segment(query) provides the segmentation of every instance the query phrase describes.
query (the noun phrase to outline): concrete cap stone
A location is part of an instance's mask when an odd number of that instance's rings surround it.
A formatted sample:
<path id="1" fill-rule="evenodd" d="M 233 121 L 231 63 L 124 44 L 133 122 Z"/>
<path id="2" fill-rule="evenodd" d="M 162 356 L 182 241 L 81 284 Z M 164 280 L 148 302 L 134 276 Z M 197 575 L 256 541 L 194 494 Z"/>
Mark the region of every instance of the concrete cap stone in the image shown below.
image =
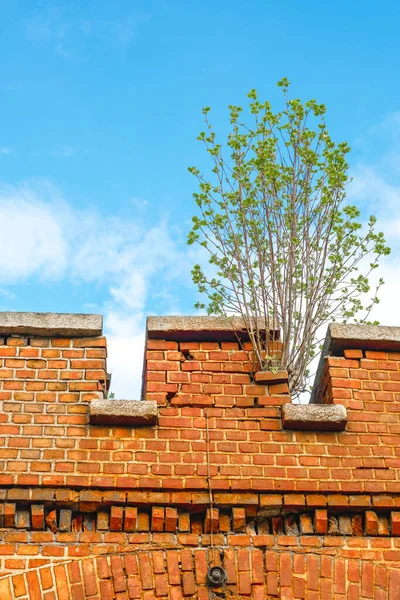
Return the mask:
<path id="1" fill-rule="evenodd" d="M 156 401 L 123 400 L 107 399 L 101 399 L 97 400 L 92 400 L 90 404 L 90 424 L 97 425 L 107 425 L 111 426 L 118 425 L 127 426 L 150 425 L 154 425 L 157 420 L 158 409 Z"/>
<path id="2" fill-rule="evenodd" d="M 327 338 L 328 345 L 327 349 L 331 354 L 335 354 L 335 351 L 345 348 L 372 350 L 400 350 L 400 327 L 375 325 L 331 323 L 328 327 Z"/>
<path id="3" fill-rule="evenodd" d="M 93 337 L 102 335 L 103 316 L 98 314 L 44 313 L 15 312 L 0 312 L 0 335 L 10 335 L 14 334 L 27 335 L 38 335 L 46 337 Z"/>
<path id="4" fill-rule="evenodd" d="M 282 406 L 282 420 L 283 428 L 293 430 L 322 431 L 344 431 L 347 421 L 347 413 L 346 408 L 342 405 L 326 405 L 294 404 L 286 404 Z"/>
<path id="5" fill-rule="evenodd" d="M 147 318 L 146 327 L 147 339 L 161 339 L 177 341 L 237 341 L 237 335 L 242 340 L 249 340 L 243 319 L 238 317 L 202 316 L 151 316 Z M 259 329 L 265 331 L 267 324 L 268 330 L 279 334 L 279 325 L 271 319 L 259 319 Z"/>
<path id="6" fill-rule="evenodd" d="M 319 388 L 323 374 L 326 357 L 331 355 L 341 356 L 344 349 L 382 350 L 393 351 L 400 351 L 400 327 L 362 324 L 352 324 L 330 323 L 328 327 L 322 351 L 314 382 L 310 403 L 318 403 L 320 400 L 318 396 Z"/>

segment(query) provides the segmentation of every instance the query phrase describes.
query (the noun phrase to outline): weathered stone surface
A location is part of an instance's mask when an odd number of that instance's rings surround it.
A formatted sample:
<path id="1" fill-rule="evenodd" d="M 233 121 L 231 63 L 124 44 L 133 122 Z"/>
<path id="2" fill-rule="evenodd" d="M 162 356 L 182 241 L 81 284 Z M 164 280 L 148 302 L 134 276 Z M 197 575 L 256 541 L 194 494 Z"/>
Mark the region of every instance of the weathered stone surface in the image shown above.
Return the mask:
<path id="1" fill-rule="evenodd" d="M 268 384 L 266 385 L 282 383 L 288 381 L 288 375 L 287 371 L 283 370 L 275 372 L 269 371 L 260 371 L 255 374 L 255 382 L 258 384 Z"/>
<path id="2" fill-rule="evenodd" d="M 71 531 L 72 521 L 72 511 L 68 509 L 62 509 L 60 510 L 59 521 L 59 530 L 62 532 L 67 532 Z"/>
<path id="3" fill-rule="evenodd" d="M 282 406 L 282 421 L 284 429 L 322 431 L 344 431 L 347 421 L 347 412 L 345 407 L 341 405 L 316 405 L 286 404 Z"/>
<path id="4" fill-rule="evenodd" d="M 99 531 L 107 531 L 109 528 L 109 513 L 105 511 L 99 511 L 96 516 L 97 520 L 96 529 Z"/>
<path id="5" fill-rule="evenodd" d="M 353 535 L 358 536 L 363 536 L 363 532 L 362 515 L 358 514 L 357 515 L 353 515 L 351 518 L 351 523 Z"/>
<path id="6" fill-rule="evenodd" d="M 340 531 L 339 530 L 339 523 L 337 517 L 331 515 L 328 519 L 328 534 L 331 535 L 339 535 Z"/>
<path id="7" fill-rule="evenodd" d="M 294 515 L 290 515 L 284 518 L 284 530 L 286 535 L 292 535 L 296 536 L 299 535 L 299 531 L 297 523 L 296 518 Z"/>
<path id="8" fill-rule="evenodd" d="M 353 531 L 352 532 L 352 527 L 351 520 L 349 516 L 343 515 L 344 516 L 339 516 L 338 520 L 339 522 L 339 530 L 341 535 L 352 535 Z"/>
<path id="9" fill-rule="evenodd" d="M 151 425 L 156 423 L 157 417 L 157 403 L 153 401 L 123 400 L 106 399 L 102 400 L 92 400 L 90 407 L 90 423 L 96 425 L 108 425 L 112 426 L 117 425 L 129 426 L 142 425 Z"/>
<path id="10" fill-rule="evenodd" d="M 271 520 L 272 529 L 272 533 L 275 535 L 282 535 L 284 531 L 283 530 L 283 518 L 281 517 L 273 517 Z"/>
<path id="11" fill-rule="evenodd" d="M 147 318 L 146 327 L 146 334 L 149 339 L 172 339 L 175 341 L 202 341 L 206 340 L 219 341 L 237 341 L 237 334 L 242 339 L 246 338 L 244 321 L 240 318 L 234 317 L 204 316 L 152 316 Z M 264 319 L 260 319 L 258 325 L 261 330 L 265 330 L 267 326 L 270 331 L 279 331 L 276 321 L 267 318 L 267 324 Z"/>
<path id="12" fill-rule="evenodd" d="M 334 352 L 339 349 L 348 348 L 358 348 L 374 350 L 396 350 L 400 349 L 400 327 L 362 324 L 349 324 L 331 323 L 328 328 L 329 350 Z"/>
<path id="13" fill-rule="evenodd" d="M 31 335 L 39 335 L 47 337 L 64 336 L 101 336 L 103 320 L 102 315 L 94 314 L 45 313 L 9 312 L 0 312 L 0 335 L 16 334 Z"/>
<path id="14" fill-rule="evenodd" d="M 16 511 L 16 515 L 15 524 L 17 528 L 22 529 L 29 529 L 30 527 L 30 513 L 29 509 L 22 509 Z"/>
<path id="15" fill-rule="evenodd" d="M 83 531 L 91 531 L 89 532 L 95 531 L 96 521 L 96 517 L 92 514 L 88 513 L 84 515 L 83 522 Z"/>

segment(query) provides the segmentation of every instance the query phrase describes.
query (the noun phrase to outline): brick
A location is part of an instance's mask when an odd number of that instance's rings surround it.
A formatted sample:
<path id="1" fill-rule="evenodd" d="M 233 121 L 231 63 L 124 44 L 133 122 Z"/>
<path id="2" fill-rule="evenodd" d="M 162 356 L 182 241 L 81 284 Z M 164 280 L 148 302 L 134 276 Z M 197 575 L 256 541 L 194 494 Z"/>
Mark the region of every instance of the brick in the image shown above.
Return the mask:
<path id="1" fill-rule="evenodd" d="M 168 507 L 166 507 L 165 512 L 165 531 L 168 532 L 175 532 L 177 529 L 178 516 L 178 512 L 176 508 Z"/>
<path id="2" fill-rule="evenodd" d="M 137 530 L 140 532 L 148 532 L 150 529 L 150 518 L 148 513 L 139 510 L 138 515 L 137 526 Z"/>
<path id="3" fill-rule="evenodd" d="M 38 575 L 36 571 L 27 571 L 26 576 L 27 585 L 29 592 L 29 596 L 31 600 L 41 600 L 42 597 Z"/>
<path id="4" fill-rule="evenodd" d="M 142 584 L 142 589 L 149 590 L 153 589 L 153 578 L 151 565 L 149 556 L 146 554 L 139 554 L 139 565 L 140 577 Z"/>
<path id="5" fill-rule="evenodd" d="M 362 520 L 362 516 L 358 514 L 357 515 L 353 515 L 351 518 L 351 523 L 352 531 L 353 535 L 358 536 L 362 536 L 363 534 Z"/>
<path id="6" fill-rule="evenodd" d="M 164 507 L 154 507 L 153 505 L 152 509 L 151 522 L 151 531 L 162 532 L 164 529 L 165 515 L 165 511 Z"/>
<path id="7" fill-rule="evenodd" d="M 17 575 L 12 578 L 12 583 L 14 594 L 17 598 L 26 594 L 27 590 L 26 589 L 25 583 L 23 575 Z M 1 588 L 0 586 L 0 590 L 1 592 Z"/>
<path id="8" fill-rule="evenodd" d="M 180 574 L 178 552 L 175 550 L 169 550 L 166 552 L 167 560 L 167 564 L 168 580 L 170 585 L 178 585 L 180 582 Z"/>
<path id="9" fill-rule="evenodd" d="M 122 507 L 116 506 L 112 506 L 111 508 L 110 521 L 110 530 L 113 531 L 122 531 L 123 524 L 124 510 Z"/>
<path id="10" fill-rule="evenodd" d="M 4 506 L 4 524 L 6 528 L 11 528 L 15 527 L 16 511 L 16 504 L 14 503 L 6 503 Z"/>
<path id="11" fill-rule="evenodd" d="M 365 534 L 368 535 L 378 535 L 379 524 L 378 521 L 378 515 L 373 511 L 368 511 L 368 509 L 365 513 Z"/>
<path id="12" fill-rule="evenodd" d="M 20 510 L 22 509 L 16 511 L 16 515 L 15 524 L 17 528 L 22 529 L 30 529 L 31 524 L 30 519 L 30 511 L 27 509 Z"/>
<path id="13" fill-rule="evenodd" d="M 400 512 L 398 512 L 392 511 L 390 516 L 391 518 L 391 531 L 393 536 L 400 536 Z"/>
<path id="14" fill-rule="evenodd" d="M 302 535 L 310 535 L 314 534 L 314 528 L 311 516 L 308 514 L 301 514 L 299 519 L 300 525 L 300 531 Z"/>
<path id="15" fill-rule="evenodd" d="M 318 534 L 326 534 L 328 530 L 328 515 L 326 510 L 321 509 L 317 509 L 315 512 L 314 523 L 315 533 Z"/>
<path id="16" fill-rule="evenodd" d="M 66 532 L 71 531 L 72 521 L 72 511 L 68 509 L 62 509 L 60 510 L 59 519 L 59 531 L 64 532 Z"/>
<path id="17" fill-rule="evenodd" d="M 244 508 L 240 507 L 236 507 L 232 509 L 233 523 L 233 531 L 237 532 L 241 532 L 245 530 L 246 521 L 245 510 Z"/>
<path id="18" fill-rule="evenodd" d="M 195 594 L 196 590 L 196 586 L 193 572 L 184 572 L 182 575 L 182 582 L 183 592 L 184 596 L 192 596 Z"/>
<path id="19" fill-rule="evenodd" d="M 45 522 L 47 526 L 53 533 L 57 532 L 58 528 L 57 523 L 57 514 L 56 510 L 51 510 L 47 515 L 45 519 Z"/>
<path id="20" fill-rule="evenodd" d="M 209 532 L 215 533 L 218 531 L 219 519 L 219 510 L 215 508 L 207 508 L 205 517 L 204 526 L 204 533 L 211 533 Z"/>
<path id="21" fill-rule="evenodd" d="M 125 510 L 124 527 L 124 531 L 131 532 L 135 531 L 137 526 L 137 508 L 135 507 L 126 507 Z"/>

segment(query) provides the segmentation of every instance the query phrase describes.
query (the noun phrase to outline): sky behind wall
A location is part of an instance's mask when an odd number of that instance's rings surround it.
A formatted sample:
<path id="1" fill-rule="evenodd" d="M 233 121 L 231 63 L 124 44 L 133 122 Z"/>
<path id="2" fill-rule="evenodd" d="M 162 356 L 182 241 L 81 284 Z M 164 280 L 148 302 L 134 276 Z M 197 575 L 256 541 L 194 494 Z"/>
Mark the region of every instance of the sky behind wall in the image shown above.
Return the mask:
<path id="1" fill-rule="evenodd" d="M 146 314 L 192 314 L 195 295 L 189 272 L 196 259 L 196 250 L 187 248 L 185 241 L 194 207 L 191 195 L 195 187 L 188 165 L 205 166 L 205 155 L 195 137 L 202 128 L 201 106 L 212 106 L 212 121 L 223 134 L 227 125 L 227 104 L 243 104 L 250 88 L 279 107 L 280 93 L 274 84 L 284 76 L 292 81 L 292 94 L 304 100 L 315 98 L 328 106 L 327 123 L 334 140 L 347 140 L 353 149 L 350 159 L 354 180 L 348 192 L 364 213 L 376 213 L 394 251 L 380 270 L 387 283 L 375 315 L 383 324 L 400 324 L 398 307 L 400 290 L 400 153 L 399 6 L 397 0 L 332 0 L 328 3 L 315 0 L 83 0 L 0 0 L 0 310 L 104 313 L 110 351 L 109 366 L 113 373 L 113 390 L 118 397 L 138 398 L 140 384 L 144 323 Z"/>

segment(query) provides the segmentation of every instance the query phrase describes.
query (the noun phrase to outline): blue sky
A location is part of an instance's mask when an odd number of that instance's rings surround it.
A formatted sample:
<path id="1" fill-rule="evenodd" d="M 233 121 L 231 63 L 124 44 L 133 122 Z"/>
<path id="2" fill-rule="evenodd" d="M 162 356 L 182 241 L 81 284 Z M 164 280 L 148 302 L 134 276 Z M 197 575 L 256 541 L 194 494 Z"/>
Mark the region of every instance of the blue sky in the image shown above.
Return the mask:
<path id="1" fill-rule="evenodd" d="M 191 313 L 195 297 L 189 271 L 197 256 L 184 245 L 193 206 L 194 181 L 187 171 L 188 165 L 206 166 L 204 152 L 195 137 L 202 128 L 201 107 L 211 105 L 213 122 L 222 134 L 227 128 L 227 105 L 245 103 L 248 90 L 255 87 L 261 97 L 279 105 L 280 93 L 274 84 L 285 75 L 292 81 L 292 94 L 305 100 L 313 97 L 328 106 L 327 123 L 334 140 L 347 140 L 353 149 L 350 159 L 354 181 L 349 193 L 365 214 L 371 210 L 377 214 L 394 250 L 382 269 L 387 282 L 377 316 L 383 324 L 400 324 L 396 309 L 399 276 L 397 239 L 400 228 L 399 149 L 400 133 L 398 3 L 393 0 L 373 1 L 229 0 L 111 0 L 0 0 L 0 216 L 2 248 L 0 259 L 0 310 L 75 312 L 103 312 L 110 343 L 110 367 L 113 371 L 113 388 L 118 396 L 137 397 L 141 370 L 144 316 L 150 314 Z"/>

